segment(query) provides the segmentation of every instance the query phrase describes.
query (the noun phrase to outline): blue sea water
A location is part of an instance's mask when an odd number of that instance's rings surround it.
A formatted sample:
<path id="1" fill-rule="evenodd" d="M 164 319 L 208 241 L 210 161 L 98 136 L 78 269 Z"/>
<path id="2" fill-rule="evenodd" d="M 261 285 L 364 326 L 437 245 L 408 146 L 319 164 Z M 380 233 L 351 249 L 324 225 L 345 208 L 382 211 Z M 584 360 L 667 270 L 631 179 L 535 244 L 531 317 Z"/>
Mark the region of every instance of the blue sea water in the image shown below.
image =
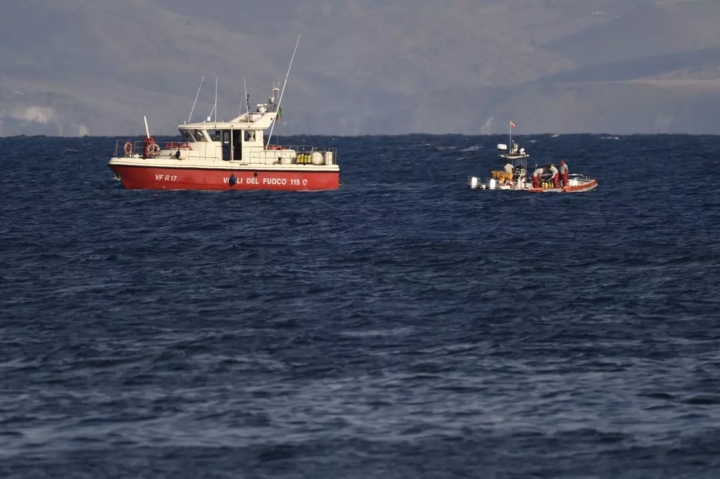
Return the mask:
<path id="1" fill-rule="evenodd" d="M 501 164 L 494 147 L 505 137 L 421 136 L 287 139 L 338 148 L 344 185 L 338 191 L 317 193 L 125 191 L 106 167 L 115 139 L 3 138 L 0 147 L 0 477 L 378 478 L 720 478 L 720 167 L 720 137 L 660 136 L 530 136 L 517 138 L 539 164 L 566 158 L 571 170 L 599 179 L 596 191 L 572 195 L 539 195 L 467 190 L 468 175 L 486 176 Z"/>

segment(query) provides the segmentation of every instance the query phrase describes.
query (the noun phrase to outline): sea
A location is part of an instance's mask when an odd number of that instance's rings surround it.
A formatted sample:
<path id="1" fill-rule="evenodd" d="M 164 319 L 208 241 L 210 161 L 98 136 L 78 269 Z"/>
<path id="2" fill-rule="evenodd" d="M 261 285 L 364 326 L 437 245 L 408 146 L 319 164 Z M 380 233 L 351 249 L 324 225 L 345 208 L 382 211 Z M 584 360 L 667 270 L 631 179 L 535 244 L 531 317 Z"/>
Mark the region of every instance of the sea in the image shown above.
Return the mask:
<path id="1" fill-rule="evenodd" d="M 508 140 L 502 136 L 392 136 L 280 138 L 282 142 L 338 148 L 342 187 L 328 192 L 130 191 L 114 180 L 107 165 L 118 138 L 10 137 L 0 143 L 0 478 L 487 478 L 491 479 L 568 478 L 719 478 L 720 468 L 720 136 L 645 135 L 519 135 L 515 140 L 530 153 L 530 167 L 565 159 L 571 171 L 598 179 L 595 191 L 565 195 L 469 190 L 468 179 L 503 167 L 496 146 Z"/>

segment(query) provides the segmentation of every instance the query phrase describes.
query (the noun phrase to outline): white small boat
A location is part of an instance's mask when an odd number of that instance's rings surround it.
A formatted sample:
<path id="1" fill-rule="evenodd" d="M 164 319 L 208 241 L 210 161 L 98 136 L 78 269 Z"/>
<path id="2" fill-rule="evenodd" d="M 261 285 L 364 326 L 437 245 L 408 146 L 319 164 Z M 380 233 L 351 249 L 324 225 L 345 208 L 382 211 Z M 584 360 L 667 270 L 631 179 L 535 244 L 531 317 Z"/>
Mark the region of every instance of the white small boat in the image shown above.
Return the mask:
<path id="1" fill-rule="evenodd" d="M 530 155 L 526 153 L 524 148 L 522 148 L 516 143 L 512 139 L 512 131 L 515 126 L 515 124 L 510 120 L 509 136 L 509 140 L 508 145 L 504 144 L 498 144 L 497 146 L 498 150 L 502 151 L 506 151 L 507 153 L 500 154 L 500 157 L 505 159 L 512 160 L 516 160 L 526 158 L 528 158 Z"/>

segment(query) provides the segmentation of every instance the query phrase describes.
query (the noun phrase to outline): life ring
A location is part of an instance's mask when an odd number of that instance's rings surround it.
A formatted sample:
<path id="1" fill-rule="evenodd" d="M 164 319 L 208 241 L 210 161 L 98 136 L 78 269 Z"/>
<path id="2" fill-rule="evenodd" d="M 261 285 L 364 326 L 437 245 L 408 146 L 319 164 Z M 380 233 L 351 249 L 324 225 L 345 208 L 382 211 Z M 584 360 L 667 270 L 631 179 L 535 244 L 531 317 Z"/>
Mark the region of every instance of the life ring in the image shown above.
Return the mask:
<path id="1" fill-rule="evenodd" d="M 124 152 L 126 157 L 130 157 L 132 155 L 133 149 L 133 144 L 129 141 L 127 141 L 124 146 Z"/>
<path id="2" fill-rule="evenodd" d="M 158 144 L 153 142 L 147 145 L 145 151 L 147 157 L 153 157 L 159 153 L 161 149 L 159 145 Z"/>

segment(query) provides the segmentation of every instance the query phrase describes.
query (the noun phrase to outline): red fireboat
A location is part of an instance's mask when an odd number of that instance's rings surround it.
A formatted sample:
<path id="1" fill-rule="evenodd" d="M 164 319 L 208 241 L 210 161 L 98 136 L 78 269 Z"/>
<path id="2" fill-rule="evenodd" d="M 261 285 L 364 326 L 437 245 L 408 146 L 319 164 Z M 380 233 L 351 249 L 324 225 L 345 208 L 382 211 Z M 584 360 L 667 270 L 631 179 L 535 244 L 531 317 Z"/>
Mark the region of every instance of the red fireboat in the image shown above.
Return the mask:
<path id="1" fill-rule="evenodd" d="M 217 122 L 217 99 L 215 103 L 215 121 L 210 118 L 200 123 L 186 123 L 178 126 L 183 141 L 165 143 L 163 147 L 151 137 L 145 118 L 146 137 L 140 141 L 118 142 L 108 166 L 126 189 L 179 190 L 263 190 L 308 191 L 334 190 L 339 188 L 340 169 L 337 163 L 337 148 L 317 148 L 310 146 L 283 146 L 271 144 L 272 130 L 283 112 L 280 107 L 282 93 L 277 104 L 275 100 L 279 89 L 275 84 L 268 103 L 258 104 L 255 111 L 251 112 L 246 97 L 246 112 L 230 121 Z M 266 142 L 264 134 L 269 128 L 270 132 Z"/>

